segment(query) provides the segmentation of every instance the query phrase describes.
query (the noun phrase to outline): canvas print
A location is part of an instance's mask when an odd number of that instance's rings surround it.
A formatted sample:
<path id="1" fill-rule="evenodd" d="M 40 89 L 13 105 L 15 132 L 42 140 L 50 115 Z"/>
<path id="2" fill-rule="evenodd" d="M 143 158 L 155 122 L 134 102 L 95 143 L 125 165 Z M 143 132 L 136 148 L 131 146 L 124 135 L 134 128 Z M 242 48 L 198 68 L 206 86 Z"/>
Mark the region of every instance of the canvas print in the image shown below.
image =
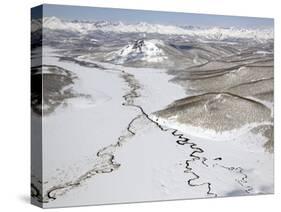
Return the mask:
<path id="1" fill-rule="evenodd" d="M 274 84 L 274 20 L 269 18 L 245 17 L 102 8 L 55 5 L 45 4 L 31 9 L 31 122 L 32 128 L 31 153 L 31 202 L 43 208 L 186 199 L 225 197 L 264 194 L 272 194 L 274 190 L 273 88 Z"/>

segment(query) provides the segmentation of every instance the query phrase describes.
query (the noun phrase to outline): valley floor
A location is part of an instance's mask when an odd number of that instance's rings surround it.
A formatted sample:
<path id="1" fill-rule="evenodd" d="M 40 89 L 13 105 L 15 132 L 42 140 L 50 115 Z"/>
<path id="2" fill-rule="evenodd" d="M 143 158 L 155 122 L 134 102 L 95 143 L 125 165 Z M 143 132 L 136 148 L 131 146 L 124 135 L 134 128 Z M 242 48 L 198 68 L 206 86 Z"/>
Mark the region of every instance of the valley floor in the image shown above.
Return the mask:
<path id="1" fill-rule="evenodd" d="M 172 76 L 167 74 L 165 70 L 145 68 L 131 68 L 88 60 L 82 57 L 77 61 L 66 61 L 60 60 L 61 55 L 54 49 L 44 47 L 43 64 L 61 67 L 74 73 L 76 77 L 71 88 L 78 93 L 87 94 L 89 98 L 78 97 L 66 99 L 53 113 L 43 116 L 43 165 L 44 169 L 43 178 L 43 197 L 44 207 L 52 207 L 63 206 L 145 201 L 194 198 L 217 197 L 273 193 L 273 154 L 265 151 L 263 146 L 266 140 L 262 135 L 249 131 L 237 131 L 237 136 L 232 137 L 224 136 L 221 140 L 202 136 L 200 132 L 206 130 L 192 131 L 171 120 L 167 120 L 157 117 L 154 112 L 161 110 L 176 100 L 183 98 L 187 96 L 183 87 L 170 81 Z M 92 63 L 97 67 L 88 67 Z"/>

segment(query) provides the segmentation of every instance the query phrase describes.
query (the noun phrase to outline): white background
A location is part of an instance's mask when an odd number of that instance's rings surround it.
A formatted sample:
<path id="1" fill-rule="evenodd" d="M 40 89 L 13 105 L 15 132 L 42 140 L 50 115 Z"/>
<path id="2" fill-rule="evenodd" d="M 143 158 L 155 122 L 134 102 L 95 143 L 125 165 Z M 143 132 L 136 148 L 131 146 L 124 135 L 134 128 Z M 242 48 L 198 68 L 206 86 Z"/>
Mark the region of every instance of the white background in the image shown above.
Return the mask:
<path id="1" fill-rule="evenodd" d="M 30 101 L 29 103 L 30 82 L 30 7 L 44 3 L 48 3 L 95 6 L 172 11 L 233 15 L 268 17 L 275 17 L 275 23 L 275 142 L 275 195 L 199 200 L 178 201 L 132 204 L 127 204 L 103 206 L 85 207 L 62 209 L 52 209 L 52 211 L 91 211 L 95 210 L 103 212 L 112 210 L 125 212 L 133 210 L 135 211 L 160 210 L 163 212 L 168 211 L 225 211 L 229 212 L 234 211 L 278 211 L 277 207 L 281 202 L 280 187 L 280 146 L 279 142 L 280 134 L 280 85 L 281 81 L 280 76 L 280 62 L 281 16 L 279 0 L 138 0 L 78 0 L 70 0 L 66 1 L 58 0 L 41 1 L 37 0 L 2 0 L 0 8 L 0 43 L 1 64 L 0 73 L 0 150 L 0 211 L 39 211 L 40 209 L 29 204 L 30 148 Z"/>

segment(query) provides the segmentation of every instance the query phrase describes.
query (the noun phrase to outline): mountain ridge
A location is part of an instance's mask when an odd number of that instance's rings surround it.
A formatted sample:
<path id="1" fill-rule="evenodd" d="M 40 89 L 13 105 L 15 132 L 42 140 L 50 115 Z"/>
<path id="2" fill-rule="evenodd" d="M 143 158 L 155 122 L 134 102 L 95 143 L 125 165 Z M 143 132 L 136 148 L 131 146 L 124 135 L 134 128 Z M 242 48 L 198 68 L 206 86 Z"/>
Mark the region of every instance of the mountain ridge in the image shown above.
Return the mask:
<path id="1" fill-rule="evenodd" d="M 219 41 L 231 39 L 252 39 L 259 42 L 263 42 L 274 38 L 274 33 L 273 28 L 261 28 L 251 29 L 232 27 L 220 27 L 216 26 L 212 27 L 181 26 L 169 25 L 153 24 L 142 22 L 135 24 L 127 24 L 121 21 L 117 22 L 103 21 L 85 21 L 75 20 L 71 21 L 67 20 L 63 20 L 56 17 L 44 17 L 43 20 L 33 19 L 32 21 L 32 25 L 37 27 L 32 28 L 32 33 L 40 28 L 38 22 L 44 23 L 42 28 L 52 30 L 61 30 L 68 31 L 85 34 L 88 34 L 94 31 L 112 32 L 119 33 L 150 33 L 172 35 L 181 35 L 206 40 L 219 40 Z"/>

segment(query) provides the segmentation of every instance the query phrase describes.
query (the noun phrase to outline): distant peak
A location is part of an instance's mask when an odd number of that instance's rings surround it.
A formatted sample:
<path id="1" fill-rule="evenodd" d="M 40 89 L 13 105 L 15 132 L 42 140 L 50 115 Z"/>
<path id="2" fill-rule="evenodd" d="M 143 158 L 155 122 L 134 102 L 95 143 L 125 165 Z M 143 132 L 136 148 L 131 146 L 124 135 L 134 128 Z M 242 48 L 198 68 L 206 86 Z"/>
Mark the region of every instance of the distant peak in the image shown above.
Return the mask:
<path id="1" fill-rule="evenodd" d="M 209 27 L 180 26 L 168 25 L 154 24 L 142 22 L 135 24 L 127 24 L 123 22 L 118 21 L 114 22 L 106 21 L 87 21 L 87 22 L 78 20 L 72 21 L 63 20 L 53 16 L 51 17 L 43 17 L 43 27 L 51 29 L 65 30 L 74 31 L 82 33 L 88 33 L 92 31 L 98 30 L 106 32 L 127 33 L 146 33 L 174 35 L 183 35 L 191 37 L 202 40 L 217 40 L 240 39 L 252 39 L 258 41 L 265 41 L 274 37 L 273 28 L 259 28 L 253 29 L 247 28 L 227 27 L 219 27 L 217 26 Z M 142 46 L 144 43 L 142 41 Z"/>
<path id="2" fill-rule="evenodd" d="M 117 64 L 122 64 L 132 62 L 141 61 L 151 63 L 155 63 L 160 62 L 166 59 L 167 59 L 167 57 L 165 53 L 159 46 L 160 43 L 161 45 L 161 41 L 155 40 L 147 40 L 139 39 L 130 43 L 119 50 L 112 52 L 108 54 L 107 60 L 113 62 Z"/>

